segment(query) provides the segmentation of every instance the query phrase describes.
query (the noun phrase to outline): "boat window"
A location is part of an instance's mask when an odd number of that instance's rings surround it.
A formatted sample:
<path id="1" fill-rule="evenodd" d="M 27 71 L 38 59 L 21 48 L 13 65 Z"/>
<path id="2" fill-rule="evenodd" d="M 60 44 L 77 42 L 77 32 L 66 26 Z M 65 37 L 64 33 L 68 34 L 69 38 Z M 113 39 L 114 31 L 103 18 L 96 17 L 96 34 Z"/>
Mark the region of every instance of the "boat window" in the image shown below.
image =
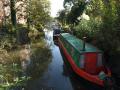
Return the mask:
<path id="1" fill-rule="evenodd" d="M 80 58 L 79 62 L 80 68 L 84 68 L 85 60 L 85 55 L 83 53 L 81 56 L 80 54 Z"/>
<path id="2" fill-rule="evenodd" d="M 97 66 L 102 66 L 102 54 L 100 52 L 97 57 Z"/>

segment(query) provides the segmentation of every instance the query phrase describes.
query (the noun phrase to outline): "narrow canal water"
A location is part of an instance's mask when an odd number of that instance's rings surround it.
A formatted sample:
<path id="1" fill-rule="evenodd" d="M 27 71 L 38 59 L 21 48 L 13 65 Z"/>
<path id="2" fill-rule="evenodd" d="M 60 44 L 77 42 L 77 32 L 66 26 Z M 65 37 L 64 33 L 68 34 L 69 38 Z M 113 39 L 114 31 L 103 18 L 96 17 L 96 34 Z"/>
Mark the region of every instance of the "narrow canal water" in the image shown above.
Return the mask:
<path id="1" fill-rule="evenodd" d="M 52 34 L 54 32 L 50 31 L 45 31 L 45 39 L 47 43 L 47 44 L 50 48 L 52 53 L 52 61 L 51 61 L 43 75 L 38 78 L 27 83 L 27 87 L 26 90 L 102 90 L 104 89 L 95 85 L 93 85 L 90 83 L 89 83 L 83 79 L 82 79 L 75 74 L 72 70 L 69 64 L 64 56 L 61 51 L 60 51 L 58 46 L 54 44 Z"/>

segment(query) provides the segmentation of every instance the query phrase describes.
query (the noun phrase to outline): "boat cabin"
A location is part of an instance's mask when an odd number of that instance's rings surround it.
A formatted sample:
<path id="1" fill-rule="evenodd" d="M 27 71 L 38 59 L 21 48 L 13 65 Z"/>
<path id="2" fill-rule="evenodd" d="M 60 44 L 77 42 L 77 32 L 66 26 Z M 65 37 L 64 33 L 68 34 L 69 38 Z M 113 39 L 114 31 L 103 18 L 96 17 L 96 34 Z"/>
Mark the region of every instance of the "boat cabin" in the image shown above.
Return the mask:
<path id="1" fill-rule="evenodd" d="M 90 44 L 87 43 L 86 42 L 84 47 L 84 41 L 79 39 L 72 35 L 68 33 L 64 33 L 60 35 L 60 40 L 67 51 L 74 61 L 77 66 L 81 69 L 88 73 L 96 75 L 100 73 L 103 69 L 102 59 L 103 59 L 102 53 L 103 52 Z"/>

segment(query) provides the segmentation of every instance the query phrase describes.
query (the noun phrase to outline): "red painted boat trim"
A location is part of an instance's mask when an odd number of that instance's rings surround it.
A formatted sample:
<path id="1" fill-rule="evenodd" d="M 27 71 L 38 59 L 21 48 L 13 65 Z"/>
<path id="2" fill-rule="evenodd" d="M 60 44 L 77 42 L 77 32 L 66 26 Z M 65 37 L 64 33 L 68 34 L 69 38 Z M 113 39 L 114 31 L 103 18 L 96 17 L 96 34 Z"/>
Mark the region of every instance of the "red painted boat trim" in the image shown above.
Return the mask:
<path id="1" fill-rule="evenodd" d="M 74 61 L 65 48 L 60 40 L 61 39 L 58 39 L 60 48 L 62 48 L 63 52 L 65 55 L 70 64 L 71 64 L 72 68 L 75 72 L 77 74 L 83 78 L 89 81 L 99 85 L 102 86 L 104 86 L 104 84 L 103 80 L 100 80 L 97 75 L 91 75 L 78 67 L 75 63 Z M 108 68 L 107 73 L 108 71 L 108 76 L 111 76 L 111 74 Z"/>

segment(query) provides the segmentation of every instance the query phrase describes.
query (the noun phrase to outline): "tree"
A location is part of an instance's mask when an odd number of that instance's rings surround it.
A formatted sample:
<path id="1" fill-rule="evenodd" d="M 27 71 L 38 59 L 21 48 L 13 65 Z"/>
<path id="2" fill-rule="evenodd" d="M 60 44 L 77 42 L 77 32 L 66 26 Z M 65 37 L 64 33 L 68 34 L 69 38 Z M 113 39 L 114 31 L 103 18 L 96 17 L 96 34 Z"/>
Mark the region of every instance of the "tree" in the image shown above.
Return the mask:
<path id="1" fill-rule="evenodd" d="M 30 5 L 30 11 L 29 9 L 30 15 L 30 20 L 32 24 L 33 24 L 35 28 L 39 30 L 42 29 L 43 25 L 44 27 L 45 25 L 50 19 L 50 2 L 47 0 L 42 1 L 44 0 L 31 0 Z"/>
<path id="2" fill-rule="evenodd" d="M 88 2 L 87 2 L 83 0 L 64 0 L 64 5 L 66 13 L 67 11 L 66 16 L 66 23 L 69 24 L 78 24 L 79 21 L 78 18 L 79 17 L 82 15 L 85 9 Z M 58 13 L 60 14 L 62 13 Z M 69 8 L 69 9 L 68 10 L 68 8 Z M 60 16 L 61 15 L 59 15 L 59 16 Z"/>
<path id="3" fill-rule="evenodd" d="M 58 18 L 57 16 L 58 21 L 60 21 L 63 27 L 66 23 L 66 10 L 62 10 L 58 12 Z"/>
<path id="4" fill-rule="evenodd" d="M 11 20 L 14 30 L 16 27 L 16 15 L 15 4 L 15 0 L 10 0 L 10 4 L 11 12 Z"/>

